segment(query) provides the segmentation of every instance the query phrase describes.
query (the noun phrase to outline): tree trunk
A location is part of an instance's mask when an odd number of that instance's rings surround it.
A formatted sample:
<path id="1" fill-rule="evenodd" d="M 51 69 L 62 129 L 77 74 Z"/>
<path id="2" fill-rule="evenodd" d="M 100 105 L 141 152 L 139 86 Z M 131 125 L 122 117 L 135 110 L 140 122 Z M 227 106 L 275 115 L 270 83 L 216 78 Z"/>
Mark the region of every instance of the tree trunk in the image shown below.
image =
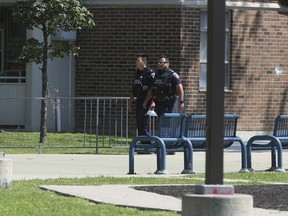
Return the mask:
<path id="1" fill-rule="evenodd" d="M 45 98 L 41 100 L 41 113 L 40 130 L 40 143 L 47 143 L 47 113 L 48 99 L 46 99 L 46 98 L 48 95 L 48 87 L 47 70 L 47 66 L 45 70 L 44 63 L 43 61 L 42 76 L 42 98 Z"/>
<path id="2" fill-rule="evenodd" d="M 47 100 L 48 94 L 48 81 L 47 68 L 48 54 L 47 56 L 48 50 L 48 36 L 45 25 L 43 25 L 43 41 L 45 45 L 44 46 L 43 53 L 42 70 L 41 68 L 42 74 L 42 93 L 41 108 L 41 112 L 40 131 L 40 143 L 47 143 L 47 116 L 48 98 Z"/>

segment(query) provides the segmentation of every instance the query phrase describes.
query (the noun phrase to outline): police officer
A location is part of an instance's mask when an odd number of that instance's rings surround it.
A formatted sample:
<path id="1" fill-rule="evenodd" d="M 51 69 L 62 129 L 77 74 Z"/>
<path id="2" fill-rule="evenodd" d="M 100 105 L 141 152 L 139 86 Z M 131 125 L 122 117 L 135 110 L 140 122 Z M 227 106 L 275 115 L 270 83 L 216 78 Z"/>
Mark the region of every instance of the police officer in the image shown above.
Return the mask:
<path id="1" fill-rule="evenodd" d="M 131 111 L 132 102 L 135 98 L 136 100 L 136 121 L 138 133 L 138 135 L 149 135 L 148 119 L 149 117 L 146 113 L 151 106 L 154 107 L 155 105 L 152 100 L 151 98 L 146 102 L 146 106 L 144 107 L 143 108 L 143 103 L 147 95 L 147 94 L 153 83 L 153 80 L 155 76 L 155 72 L 147 66 L 148 62 L 148 57 L 145 55 L 139 55 L 136 59 L 136 70 L 134 80 L 132 86 L 132 91 L 129 102 L 129 110 Z"/>
<path id="2" fill-rule="evenodd" d="M 158 71 L 156 72 L 154 82 L 143 104 L 144 108 L 152 96 L 155 103 L 155 110 L 159 117 L 162 113 L 171 113 L 173 109 L 176 100 L 176 96 L 178 92 L 179 99 L 178 110 L 181 111 L 184 109 L 184 92 L 180 77 L 176 72 L 169 68 L 170 64 L 169 59 L 165 56 L 160 56 L 158 63 Z"/>

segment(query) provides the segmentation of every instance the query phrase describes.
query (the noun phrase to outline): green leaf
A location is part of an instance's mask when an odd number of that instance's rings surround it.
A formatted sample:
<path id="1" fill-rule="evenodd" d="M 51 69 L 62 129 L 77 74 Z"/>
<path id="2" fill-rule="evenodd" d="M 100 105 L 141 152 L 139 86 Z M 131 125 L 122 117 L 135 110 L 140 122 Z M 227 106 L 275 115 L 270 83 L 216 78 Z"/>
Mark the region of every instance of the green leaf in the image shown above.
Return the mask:
<path id="1" fill-rule="evenodd" d="M 67 31 L 67 32 L 93 27 L 95 24 L 92 18 L 93 16 L 82 3 L 80 0 L 45 0 L 41 1 L 33 0 L 29 0 L 24 2 L 18 2 L 13 11 L 13 18 L 24 25 L 28 29 L 39 28 L 42 32 L 44 39 L 55 35 L 59 31 Z M 46 41 L 40 42 L 33 38 L 28 40 L 20 53 L 19 61 L 28 63 L 27 62 L 43 63 L 43 58 L 52 59 L 55 57 L 62 58 L 67 54 L 77 55 L 78 48 L 71 42 L 63 41 L 53 42 Z"/>
<path id="2" fill-rule="evenodd" d="M 21 62 L 30 63 L 34 62 L 38 64 L 41 63 L 43 58 L 44 44 L 39 42 L 38 40 L 34 38 L 29 38 L 26 43 L 23 47 L 22 51 L 19 57 L 19 61 Z"/>

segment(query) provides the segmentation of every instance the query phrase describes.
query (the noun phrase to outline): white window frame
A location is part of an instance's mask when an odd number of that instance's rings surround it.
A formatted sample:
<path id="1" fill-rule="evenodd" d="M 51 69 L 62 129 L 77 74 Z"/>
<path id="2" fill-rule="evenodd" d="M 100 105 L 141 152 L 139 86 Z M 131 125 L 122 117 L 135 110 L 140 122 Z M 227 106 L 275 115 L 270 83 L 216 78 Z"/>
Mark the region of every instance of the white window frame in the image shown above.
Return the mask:
<path id="1" fill-rule="evenodd" d="M 200 13 L 200 53 L 199 84 L 199 90 L 202 91 L 206 91 L 207 89 L 207 39 L 208 35 L 207 32 L 208 26 L 208 22 L 207 17 L 208 19 L 207 11 L 202 10 Z M 226 22 L 225 27 L 225 72 L 224 89 L 226 90 L 230 90 L 230 75 L 229 77 L 230 71 L 230 19 L 230 12 L 226 10 L 226 14 L 225 18 Z"/>

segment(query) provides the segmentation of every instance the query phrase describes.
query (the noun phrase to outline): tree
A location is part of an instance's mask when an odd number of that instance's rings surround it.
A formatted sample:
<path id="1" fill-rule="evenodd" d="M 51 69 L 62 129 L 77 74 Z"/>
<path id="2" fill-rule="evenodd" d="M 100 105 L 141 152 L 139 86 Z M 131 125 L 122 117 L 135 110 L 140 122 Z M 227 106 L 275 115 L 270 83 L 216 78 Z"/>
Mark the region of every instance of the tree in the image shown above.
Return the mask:
<path id="1" fill-rule="evenodd" d="M 61 30 L 69 32 L 85 28 L 92 28 L 95 24 L 92 19 L 92 15 L 83 4 L 81 0 L 44 0 L 40 1 L 34 0 L 29 0 L 27 1 L 17 3 L 13 11 L 13 18 L 18 22 L 22 23 L 26 28 L 31 30 L 35 28 L 40 29 L 43 34 L 43 40 L 39 41 L 34 38 L 29 38 L 20 51 L 19 61 L 26 63 L 34 63 L 42 65 L 40 69 L 42 73 L 42 93 L 41 108 L 40 137 L 40 143 L 47 143 L 47 110 L 49 91 L 48 87 L 47 66 L 48 59 L 58 58 L 62 58 L 67 54 L 77 55 L 79 48 L 75 46 L 73 42 L 69 41 L 49 41 L 49 36 L 54 36 Z"/>

